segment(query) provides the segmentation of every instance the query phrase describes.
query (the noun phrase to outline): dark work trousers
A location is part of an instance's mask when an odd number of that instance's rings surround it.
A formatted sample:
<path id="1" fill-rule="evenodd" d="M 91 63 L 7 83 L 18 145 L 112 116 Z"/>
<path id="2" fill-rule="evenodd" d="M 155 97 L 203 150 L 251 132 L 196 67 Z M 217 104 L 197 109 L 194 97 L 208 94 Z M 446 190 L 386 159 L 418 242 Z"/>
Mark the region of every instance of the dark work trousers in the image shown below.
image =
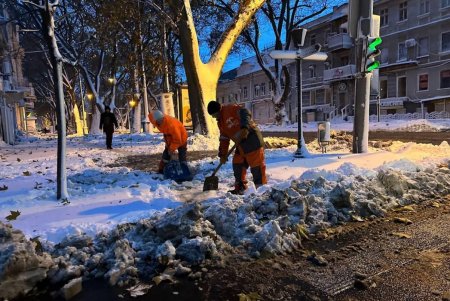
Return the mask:
<path id="1" fill-rule="evenodd" d="M 162 158 L 159 164 L 158 172 L 161 173 L 163 172 L 165 164 L 169 162 L 170 161 L 170 157 L 168 148 L 166 147 L 164 151 L 163 150 Z M 179 147 L 178 150 L 178 158 L 180 162 L 187 162 L 187 146 L 186 144 L 184 145 Z"/>
<path id="2" fill-rule="evenodd" d="M 105 131 L 106 137 L 106 145 L 108 149 L 111 149 L 112 148 L 112 144 L 113 134 L 114 131 Z"/>

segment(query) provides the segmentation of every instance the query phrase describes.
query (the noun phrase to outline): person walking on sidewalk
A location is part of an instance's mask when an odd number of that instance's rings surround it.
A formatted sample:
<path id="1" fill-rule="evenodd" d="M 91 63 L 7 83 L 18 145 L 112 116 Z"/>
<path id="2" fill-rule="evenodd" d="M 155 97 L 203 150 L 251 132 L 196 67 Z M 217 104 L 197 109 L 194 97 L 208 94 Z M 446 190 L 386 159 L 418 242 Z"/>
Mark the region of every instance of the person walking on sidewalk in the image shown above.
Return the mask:
<path id="1" fill-rule="evenodd" d="M 117 120 L 115 116 L 111 111 L 110 107 L 109 106 L 105 106 L 105 110 L 106 111 L 101 114 L 100 122 L 100 126 L 99 128 L 105 132 L 106 136 L 106 143 L 107 149 L 112 149 L 112 142 L 114 130 L 114 129 L 119 127 L 118 126 Z"/>
<path id="2" fill-rule="evenodd" d="M 210 101 L 207 107 L 208 113 L 216 119 L 219 127 L 220 133 L 219 155 L 221 164 L 227 162 L 227 155 L 231 139 L 237 146 L 232 162 L 233 169 L 235 180 L 235 188 L 229 192 L 235 194 L 243 194 L 247 187 L 246 175 L 248 166 L 250 168 L 256 188 L 267 183 L 265 171 L 266 168 L 264 156 L 264 141 L 261 133 L 248 110 L 236 104 L 222 105 L 216 101 Z"/>
<path id="3" fill-rule="evenodd" d="M 158 167 L 158 173 L 164 173 L 164 166 L 171 160 L 177 160 L 177 150 L 178 152 L 178 159 L 181 164 L 187 164 L 187 132 L 183 124 L 177 119 L 171 116 L 164 114 L 158 110 L 150 112 L 148 116 L 151 123 L 164 135 L 164 139 L 166 144 L 162 156 L 161 160 Z"/>

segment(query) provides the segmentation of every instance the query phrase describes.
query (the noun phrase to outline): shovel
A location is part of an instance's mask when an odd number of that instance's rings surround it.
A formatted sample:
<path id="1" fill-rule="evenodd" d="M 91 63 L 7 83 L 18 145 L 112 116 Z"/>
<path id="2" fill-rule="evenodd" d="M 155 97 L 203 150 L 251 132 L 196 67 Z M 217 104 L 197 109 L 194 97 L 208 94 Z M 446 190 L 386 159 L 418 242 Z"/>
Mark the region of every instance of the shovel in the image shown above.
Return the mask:
<path id="1" fill-rule="evenodd" d="M 203 187 L 203 191 L 216 190 L 218 190 L 218 186 L 219 180 L 217 176 L 215 176 L 215 175 L 223 164 L 221 162 L 216 168 L 211 176 L 205 178 L 204 186 Z M 236 146 L 236 143 L 229 151 L 227 155 L 227 159 L 231 153 L 235 150 Z"/>

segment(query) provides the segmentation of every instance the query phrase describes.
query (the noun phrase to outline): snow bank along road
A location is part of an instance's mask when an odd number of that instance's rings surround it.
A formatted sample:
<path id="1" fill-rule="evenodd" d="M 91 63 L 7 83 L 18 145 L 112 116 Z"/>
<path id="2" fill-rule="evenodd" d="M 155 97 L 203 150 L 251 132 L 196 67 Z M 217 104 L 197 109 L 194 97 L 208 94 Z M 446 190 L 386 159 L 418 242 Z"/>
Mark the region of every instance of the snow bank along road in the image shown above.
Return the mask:
<path id="1" fill-rule="evenodd" d="M 22 274 L 7 274 L 13 271 L 29 272 L 29 276 L 40 274 L 33 280 L 46 279 L 61 286 L 78 277 L 88 278 L 105 277 L 111 285 L 130 286 L 151 276 L 170 277 L 174 274 L 197 279 L 204 273 L 197 268 L 205 262 L 223 262 L 224 256 L 237 248 L 242 248 L 249 256 L 259 257 L 265 254 L 279 254 L 296 249 L 301 244 L 301 233 L 313 233 L 355 218 L 383 217 L 390 208 L 423 201 L 423 191 L 429 191 L 435 195 L 450 193 L 450 177 L 447 164 L 436 167 L 450 157 L 450 147 L 445 141 L 438 146 L 414 144 L 394 143 L 383 149 L 374 149 L 371 153 L 360 155 L 348 154 L 348 149 L 342 148 L 340 152 L 315 156 L 299 160 L 291 159 L 295 147 L 266 151 L 269 183 L 256 191 L 253 187 L 246 196 L 235 196 L 225 193 L 234 180 L 229 162 L 219 174 L 222 181 L 219 191 L 205 193 L 201 191 L 204 178 L 211 173 L 217 163 L 217 159 L 208 158 L 192 162 L 191 166 L 196 172 L 195 180 L 180 185 L 160 178 L 154 174 L 124 167 L 107 168 L 123 153 L 161 153 L 164 145 L 159 135 L 117 136 L 113 144 L 118 152 L 103 151 L 103 138 L 73 139 L 69 142 L 68 163 L 70 203 L 57 203 L 54 199 L 55 156 L 54 141 L 35 141 L 12 148 L 2 148 L 2 162 L 0 187 L 8 187 L 0 193 L 0 217 L 6 217 L 14 209 L 22 213 L 9 224 L 23 231 L 27 237 L 42 242 L 44 254 L 19 233 L 4 224 L 0 224 L 5 246 L 2 277 L 6 277 L 0 290 L 6 294 L 8 285 L 15 283 L 15 291 L 25 292 L 33 282 Z M 194 135 L 189 141 L 191 150 L 217 150 L 217 141 Z M 15 266 L 25 255 L 32 260 L 29 265 Z M 187 197 L 198 202 L 184 204 Z"/>

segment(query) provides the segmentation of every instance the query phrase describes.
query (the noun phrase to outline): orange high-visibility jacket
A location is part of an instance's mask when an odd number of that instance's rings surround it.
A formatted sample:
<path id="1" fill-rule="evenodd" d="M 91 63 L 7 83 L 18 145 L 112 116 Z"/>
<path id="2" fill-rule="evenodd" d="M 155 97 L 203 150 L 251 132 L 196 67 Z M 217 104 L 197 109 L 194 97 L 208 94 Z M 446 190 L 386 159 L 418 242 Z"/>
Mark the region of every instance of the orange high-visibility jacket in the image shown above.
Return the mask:
<path id="1" fill-rule="evenodd" d="M 249 111 L 236 104 L 230 105 L 223 105 L 220 112 L 218 120 L 218 125 L 220 132 L 220 137 L 219 156 L 224 155 L 228 152 L 230 141 L 230 139 L 233 140 L 235 135 L 243 128 L 247 128 L 250 132 L 248 137 L 240 143 L 238 149 L 245 154 L 264 146 L 264 142 L 261 134 L 256 124 L 252 119 Z"/>
<path id="2" fill-rule="evenodd" d="M 164 115 L 161 125 L 158 125 L 150 112 L 148 116 L 150 121 L 160 132 L 164 134 L 164 139 L 166 143 L 166 147 L 172 152 L 178 149 L 179 147 L 187 144 L 187 139 L 188 135 L 186 130 L 182 123 L 177 119 L 168 115 Z"/>

